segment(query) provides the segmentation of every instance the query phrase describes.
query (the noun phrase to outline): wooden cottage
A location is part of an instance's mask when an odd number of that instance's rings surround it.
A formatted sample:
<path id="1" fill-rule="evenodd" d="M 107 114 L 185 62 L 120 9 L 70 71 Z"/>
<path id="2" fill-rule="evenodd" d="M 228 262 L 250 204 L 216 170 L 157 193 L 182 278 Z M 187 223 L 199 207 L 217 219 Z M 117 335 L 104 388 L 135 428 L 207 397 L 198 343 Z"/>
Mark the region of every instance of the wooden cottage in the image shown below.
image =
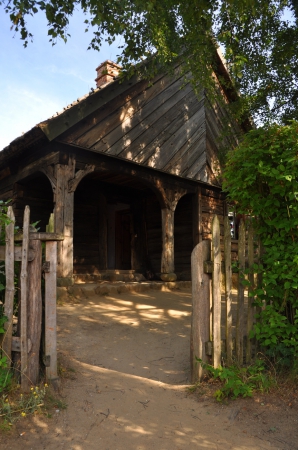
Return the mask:
<path id="1" fill-rule="evenodd" d="M 136 273 L 148 278 L 158 278 L 163 280 L 190 279 L 190 257 L 193 247 L 201 240 L 209 237 L 211 217 L 215 213 L 222 217 L 227 213 L 219 181 L 220 167 L 218 159 L 219 137 L 226 123 L 226 113 L 219 104 L 211 104 L 202 89 L 200 96 L 196 96 L 187 77 L 182 76 L 180 66 L 176 67 L 173 74 L 159 74 L 151 81 L 134 78 L 123 81 L 117 77 L 119 67 L 108 60 L 97 69 L 97 87 L 84 97 L 75 101 L 61 112 L 42 122 L 14 141 L 0 153 L 0 199 L 12 201 L 17 223 L 21 224 L 24 205 L 30 205 L 32 222 L 39 221 L 39 229 L 43 232 L 53 211 L 55 232 L 63 234 L 65 238 L 58 246 L 58 278 L 60 286 L 73 283 L 74 276 L 83 274 L 101 277 L 121 273 L 132 280 Z M 224 67 L 219 58 L 219 70 L 226 74 Z M 226 140 L 225 145 L 233 146 L 235 142 Z"/>

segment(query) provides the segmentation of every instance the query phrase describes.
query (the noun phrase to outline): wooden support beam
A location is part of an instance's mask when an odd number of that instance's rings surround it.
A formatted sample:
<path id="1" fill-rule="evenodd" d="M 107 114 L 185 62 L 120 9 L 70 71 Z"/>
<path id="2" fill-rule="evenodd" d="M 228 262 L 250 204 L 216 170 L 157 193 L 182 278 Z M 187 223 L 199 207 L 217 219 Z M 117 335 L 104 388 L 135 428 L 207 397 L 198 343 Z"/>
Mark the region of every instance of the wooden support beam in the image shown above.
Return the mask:
<path id="1" fill-rule="evenodd" d="M 174 273 L 175 269 L 174 258 L 174 215 L 176 207 L 180 198 L 187 193 L 187 190 L 181 188 L 176 190 L 170 189 L 161 183 L 158 183 L 158 188 L 162 196 L 165 207 L 161 209 L 162 217 L 162 245 L 161 268 L 161 279 L 164 281 L 175 281 L 177 277 Z"/>
<path id="2" fill-rule="evenodd" d="M 46 175 L 50 182 L 52 187 L 53 193 L 55 193 L 57 185 L 57 180 L 55 176 L 54 169 L 52 165 L 48 165 L 41 168 L 40 171 Z"/>
<path id="3" fill-rule="evenodd" d="M 20 353 L 21 351 L 21 338 L 17 336 L 13 336 L 12 339 L 12 351 Z M 30 339 L 28 338 L 27 344 L 28 348 L 28 353 L 30 352 L 32 347 L 32 343 Z"/>
<path id="4" fill-rule="evenodd" d="M 226 215 L 224 222 L 224 248 L 225 270 L 225 289 L 226 311 L 226 344 L 227 364 L 231 366 L 232 360 L 232 351 L 233 347 L 232 338 L 232 303 L 231 288 L 232 280 L 231 257 L 231 229 L 229 219 Z"/>
<path id="5" fill-rule="evenodd" d="M 207 363 L 208 359 L 206 352 L 206 342 L 208 342 L 210 338 L 210 302 L 211 280 L 211 275 L 204 273 L 204 261 L 210 260 L 211 252 L 211 242 L 206 240 L 198 244 L 194 249 L 191 256 L 192 286 L 192 306 L 191 329 L 190 363 L 191 365 L 191 379 L 192 383 L 203 380 L 204 372 L 203 367 L 197 362 L 196 357 Z"/>
<path id="6" fill-rule="evenodd" d="M 2 348 L 4 356 L 7 356 L 9 366 L 11 362 L 12 340 L 13 312 L 15 287 L 14 284 L 14 262 L 15 258 L 14 245 L 14 232 L 15 218 L 13 210 L 9 205 L 7 214 L 11 222 L 6 226 L 6 246 L 0 248 L 4 249 L 5 269 L 6 283 L 5 294 L 4 313 L 7 318 L 7 321 L 4 325 L 5 330 L 5 334 L 2 343 Z"/>
<path id="7" fill-rule="evenodd" d="M 23 229 L 21 273 L 21 339 L 21 386 L 24 391 L 26 391 L 29 389 L 28 366 L 28 352 L 27 329 L 27 308 L 28 286 L 28 261 L 29 239 L 30 210 L 31 209 L 27 205 L 24 212 Z"/>
<path id="8" fill-rule="evenodd" d="M 73 274 L 73 224 L 74 202 L 74 192 L 69 192 L 68 187 L 68 182 L 74 178 L 75 174 L 75 159 L 70 155 L 67 165 L 61 164 L 56 164 L 56 171 L 57 185 L 55 199 L 55 208 L 54 212 L 55 224 L 55 232 L 64 236 L 64 240 L 58 244 L 58 256 L 57 277 L 65 279 L 72 280 Z"/>
<path id="9" fill-rule="evenodd" d="M 49 233 L 53 233 L 55 229 L 55 225 L 54 221 L 55 221 L 54 217 L 54 213 L 51 213 L 50 216 L 48 224 L 46 226 L 46 232 Z"/>
<path id="10" fill-rule="evenodd" d="M 81 180 L 88 174 L 94 171 L 95 167 L 95 165 L 86 165 L 84 169 L 82 169 L 75 173 L 75 174 L 74 178 L 68 181 L 68 192 L 75 192 L 76 189 Z"/>
<path id="11" fill-rule="evenodd" d="M 28 374 L 27 374 L 31 384 L 36 385 L 39 380 L 39 358 L 41 335 L 42 313 L 42 295 L 41 288 L 42 266 L 42 245 L 40 240 L 30 240 L 30 245 L 34 250 L 36 255 L 33 261 L 28 264 L 28 292 L 29 292 L 27 304 L 27 314 L 28 318 L 27 327 L 27 336 L 31 343 L 31 347 L 28 351 Z"/>
<path id="12" fill-rule="evenodd" d="M 46 150 L 43 146 L 42 151 L 42 155 L 35 160 L 28 164 L 23 168 L 16 173 L 7 176 L 3 179 L 1 179 L 1 192 L 5 192 L 8 186 L 13 186 L 13 184 L 27 177 L 40 171 L 44 173 L 43 170 L 47 167 L 58 162 L 59 153 L 53 152 L 47 154 L 45 153 L 51 150 L 49 146 Z M 1 154 L 0 160 L 3 156 Z M 6 163 L 7 166 L 7 160 Z"/>
<path id="13" fill-rule="evenodd" d="M 253 328 L 253 324 L 255 312 L 255 306 L 253 305 L 254 301 L 253 292 L 255 287 L 254 284 L 254 272 L 253 268 L 254 264 L 254 233 L 253 226 L 251 218 L 249 222 L 248 237 L 248 254 L 249 276 L 248 274 L 250 284 L 249 287 L 248 303 L 247 316 L 247 335 L 246 358 L 246 362 L 247 364 L 251 363 L 252 355 L 252 339 L 250 338 L 250 334 Z"/>
<path id="14" fill-rule="evenodd" d="M 164 208 L 162 211 L 162 245 L 163 247 L 161 261 L 161 274 L 174 274 L 175 269 L 174 264 L 174 213 L 171 209 Z"/>
<path id="15" fill-rule="evenodd" d="M 57 282 L 56 270 L 57 252 L 57 242 L 50 242 L 46 242 L 46 261 L 49 262 L 49 266 L 48 270 L 45 274 L 45 355 L 46 375 L 48 380 L 54 380 L 58 378 L 57 369 L 57 329 L 56 296 L 57 288 L 56 290 Z"/>
<path id="16" fill-rule="evenodd" d="M 197 191 L 193 196 L 193 243 L 195 247 L 198 243 L 202 241 L 202 202 L 201 187 L 198 187 Z"/>
<path id="17" fill-rule="evenodd" d="M 217 215 L 213 217 L 212 226 L 212 259 L 213 265 L 212 288 L 212 322 L 213 330 L 212 334 L 213 338 L 213 367 L 218 368 L 221 364 L 221 261 L 220 238 L 220 226 L 219 221 Z"/>
<path id="18" fill-rule="evenodd" d="M 238 295 L 237 312 L 236 335 L 236 355 L 237 361 L 241 366 L 243 363 L 243 343 L 244 321 L 244 294 L 245 288 L 242 282 L 244 280 L 245 262 L 245 222 L 241 218 L 239 229 L 238 252 L 238 264 L 239 268 L 238 285 Z"/>
<path id="19" fill-rule="evenodd" d="M 29 238 L 30 240 L 51 241 L 62 241 L 65 239 L 64 238 L 63 234 L 55 233 L 39 232 L 35 232 L 33 233 L 29 233 Z M 17 241 L 22 241 L 23 239 L 23 235 L 24 234 L 20 233 L 15 236 L 14 240 Z M 16 255 L 18 255 L 18 249 L 16 246 L 15 251 L 16 249 Z M 32 254 L 34 258 L 34 252 L 32 249 Z"/>

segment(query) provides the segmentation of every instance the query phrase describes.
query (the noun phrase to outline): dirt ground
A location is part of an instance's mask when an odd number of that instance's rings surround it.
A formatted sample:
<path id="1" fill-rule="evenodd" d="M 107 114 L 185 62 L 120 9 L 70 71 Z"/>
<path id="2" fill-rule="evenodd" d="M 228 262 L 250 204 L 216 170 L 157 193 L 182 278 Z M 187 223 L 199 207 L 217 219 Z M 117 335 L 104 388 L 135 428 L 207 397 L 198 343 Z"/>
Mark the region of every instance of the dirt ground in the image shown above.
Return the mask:
<path id="1" fill-rule="evenodd" d="M 256 395 L 253 399 L 230 401 L 226 404 L 217 403 L 211 395 L 208 385 L 200 386 L 195 393 L 190 393 L 189 374 L 189 347 L 191 300 L 190 290 L 162 292 L 152 290 L 141 294 L 121 294 L 107 297 L 91 296 L 64 303 L 58 307 L 58 334 L 61 382 L 60 387 L 60 407 L 52 407 L 52 419 L 39 415 L 20 420 L 10 432 L 2 432 L 0 438 L 0 450 L 17 450 L 21 449 L 46 450 L 62 449 L 67 450 L 138 450 L 221 449 L 245 450 L 268 449 L 291 450 L 298 449 L 298 392 L 280 392 L 265 396 Z"/>

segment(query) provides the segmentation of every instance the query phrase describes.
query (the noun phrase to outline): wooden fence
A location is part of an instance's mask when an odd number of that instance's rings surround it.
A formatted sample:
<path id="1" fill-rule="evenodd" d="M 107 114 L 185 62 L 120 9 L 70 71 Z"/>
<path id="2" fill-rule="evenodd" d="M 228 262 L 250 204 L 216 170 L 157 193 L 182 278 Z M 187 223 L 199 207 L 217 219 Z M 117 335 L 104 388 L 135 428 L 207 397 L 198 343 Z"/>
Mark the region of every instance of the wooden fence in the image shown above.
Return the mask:
<path id="1" fill-rule="evenodd" d="M 255 250 L 253 230 L 250 220 L 240 222 L 238 237 L 238 242 L 233 241 L 233 247 L 238 247 L 238 255 L 235 259 L 238 275 L 233 277 L 237 279 L 236 289 L 232 289 L 232 263 L 231 232 L 228 217 L 224 220 L 224 237 L 221 241 L 219 219 L 215 216 L 212 223 L 212 241 L 206 240 L 199 243 L 192 252 L 192 302 L 193 310 L 191 328 L 191 363 L 192 381 L 201 380 L 204 374 L 204 370 L 201 365 L 197 363 L 197 357 L 204 362 L 211 363 L 215 368 L 221 365 L 223 357 L 228 365 L 234 360 L 241 364 L 251 362 L 253 342 L 249 336 L 255 319 L 255 309 L 251 292 L 254 288 L 254 278 L 253 265 L 260 252 L 260 246 Z"/>
<path id="2" fill-rule="evenodd" d="M 2 353 L 12 365 L 13 360 L 20 359 L 21 388 L 26 391 L 30 385 L 38 382 L 40 370 L 40 350 L 42 331 L 42 325 L 44 321 L 44 353 L 43 358 L 46 369 L 46 376 L 49 381 L 57 378 L 56 312 L 56 275 L 57 253 L 57 240 L 63 240 L 63 236 L 52 233 L 40 233 L 32 230 L 30 224 L 30 208 L 25 206 L 22 233 L 15 235 L 15 219 L 12 207 L 7 208 L 10 221 L 5 230 L 6 239 L 6 246 L 0 246 L 0 260 L 5 261 L 5 275 L 6 281 L 5 286 L 4 313 L 8 320 L 5 324 L 5 333 L 2 339 Z M 44 276 L 45 283 L 44 296 L 44 312 L 43 314 L 42 287 L 42 276 Z M 42 242 L 45 242 L 45 261 L 42 260 Z M 13 323 L 17 320 L 13 312 L 18 302 L 17 324 Z M 16 261 L 20 261 L 20 270 L 16 272 Z M 17 276 L 18 282 L 14 281 Z M 19 358 L 15 357 L 17 352 Z"/>

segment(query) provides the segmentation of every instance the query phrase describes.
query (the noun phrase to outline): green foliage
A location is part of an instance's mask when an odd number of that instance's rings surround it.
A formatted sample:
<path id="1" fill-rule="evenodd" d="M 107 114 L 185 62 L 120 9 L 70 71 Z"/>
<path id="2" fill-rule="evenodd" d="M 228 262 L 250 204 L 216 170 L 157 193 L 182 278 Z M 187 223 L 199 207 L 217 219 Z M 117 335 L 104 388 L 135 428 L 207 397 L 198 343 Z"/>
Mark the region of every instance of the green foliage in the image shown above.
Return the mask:
<path id="1" fill-rule="evenodd" d="M 1 393 L 10 387 L 12 378 L 12 376 L 9 366 L 8 368 L 7 360 L 6 356 L 3 356 L 0 347 L 0 393 Z M 4 325 L 7 321 L 7 317 L 2 315 L 2 317 L 0 314 L 0 343 L 1 341 L 1 337 L 5 332 Z"/>
<path id="2" fill-rule="evenodd" d="M 262 275 L 262 282 L 253 293 L 256 298 L 256 303 L 261 309 L 254 332 L 256 337 L 269 354 L 282 364 L 298 358 L 298 221 L 298 123 L 293 121 L 290 125 L 284 127 L 276 125 L 251 131 L 244 139 L 241 145 L 234 152 L 230 152 L 225 171 L 224 189 L 228 192 L 229 198 L 235 202 L 237 212 L 254 216 L 254 227 L 261 240 L 264 250 L 260 264 L 255 266 L 255 271 Z"/>
<path id="3" fill-rule="evenodd" d="M 9 393 L 3 394 L 0 400 L 0 416 L 2 419 L 2 424 L 11 426 L 13 423 L 15 421 L 22 417 L 38 412 L 42 412 L 45 406 L 45 402 L 46 398 L 48 385 L 44 384 L 45 385 L 32 387 L 31 388 L 30 392 L 25 394 L 22 393 L 18 394 L 13 390 Z"/>
<path id="4" fill-rule="evenodd" d="M 223 384 L 214 394 L 216 400 L 221 401 L 226 398 L 230 397 L 232 398 L 243 397 L 243 398 L 252 396 L 255 390 L 263 392 L 268 391 L 273 382 L 270 376 L 266 372 L 264 362 L 263 360 L 257 360 L 251 365 L 247 367 L 238 367 L 236 364 L 229 367 L 224 367 L 214 368 L 213 366 L 203 363 L 201 359 L 196 359 L 207 371 L 212 377 L 212 378 L 220 380 Z"/>
<path id="5" fill-rule="evenodd" d="M 11 21 L 12 29 L 19 33 L 26 46 L 32 38 L 27 26 L 27 17 L 42 13 L 47 17 L 49 39 L 53 44 L 60 38 L 65 41 L 68 39 L 68 24 L 75 9 L 80 8 L 85 14 L 86 19 L 82 25 L 87 31 L 91 29 L 94 33 L 89 46 L 99 51 L 102 41 L 113 43 L 118 36 L 122 37 L 119 60 L 129 75 L 140 70 L 151 76 L 162 67 L 170 64 L 181 54 L 187 70 L 191 70 L 194 76 L 194 86 L 198 83 L 206 88 L 210 95 L 216 95 L 216 80 L 210 76 L 213 69 L 219 69 L 218 75 L 226 91 L 231 90 L 231 82 L 225 77 L 215 54 L 216 41 L 225 49 L 225 55 L 235 88 L 243 94 L 234 100 L 233 111 L 238 117 L 245 118 L 252 113 L 264 120 L 297 118 L 298 110 L 297 70 L 298 40 L 297 20 L 298 16 L 297 2 L 293 0 L 158 0 L 120 0 L 29 0 L 0 0 Z M 150 62 L 145 66 L 133 66 L 149 56 Z M 284 13 L 290 11 L 294 19 L 290 22 L 285 20 Z"/>
<path id="6" fill-rule="evenodd" d="M 0 394 L 2 393 L 10 387 L 12 379 L 12 374 L 10 368 L 8 367 L 7 360 L 7 359 L 4 355 L 1 359 L 0 357 Z"/>

